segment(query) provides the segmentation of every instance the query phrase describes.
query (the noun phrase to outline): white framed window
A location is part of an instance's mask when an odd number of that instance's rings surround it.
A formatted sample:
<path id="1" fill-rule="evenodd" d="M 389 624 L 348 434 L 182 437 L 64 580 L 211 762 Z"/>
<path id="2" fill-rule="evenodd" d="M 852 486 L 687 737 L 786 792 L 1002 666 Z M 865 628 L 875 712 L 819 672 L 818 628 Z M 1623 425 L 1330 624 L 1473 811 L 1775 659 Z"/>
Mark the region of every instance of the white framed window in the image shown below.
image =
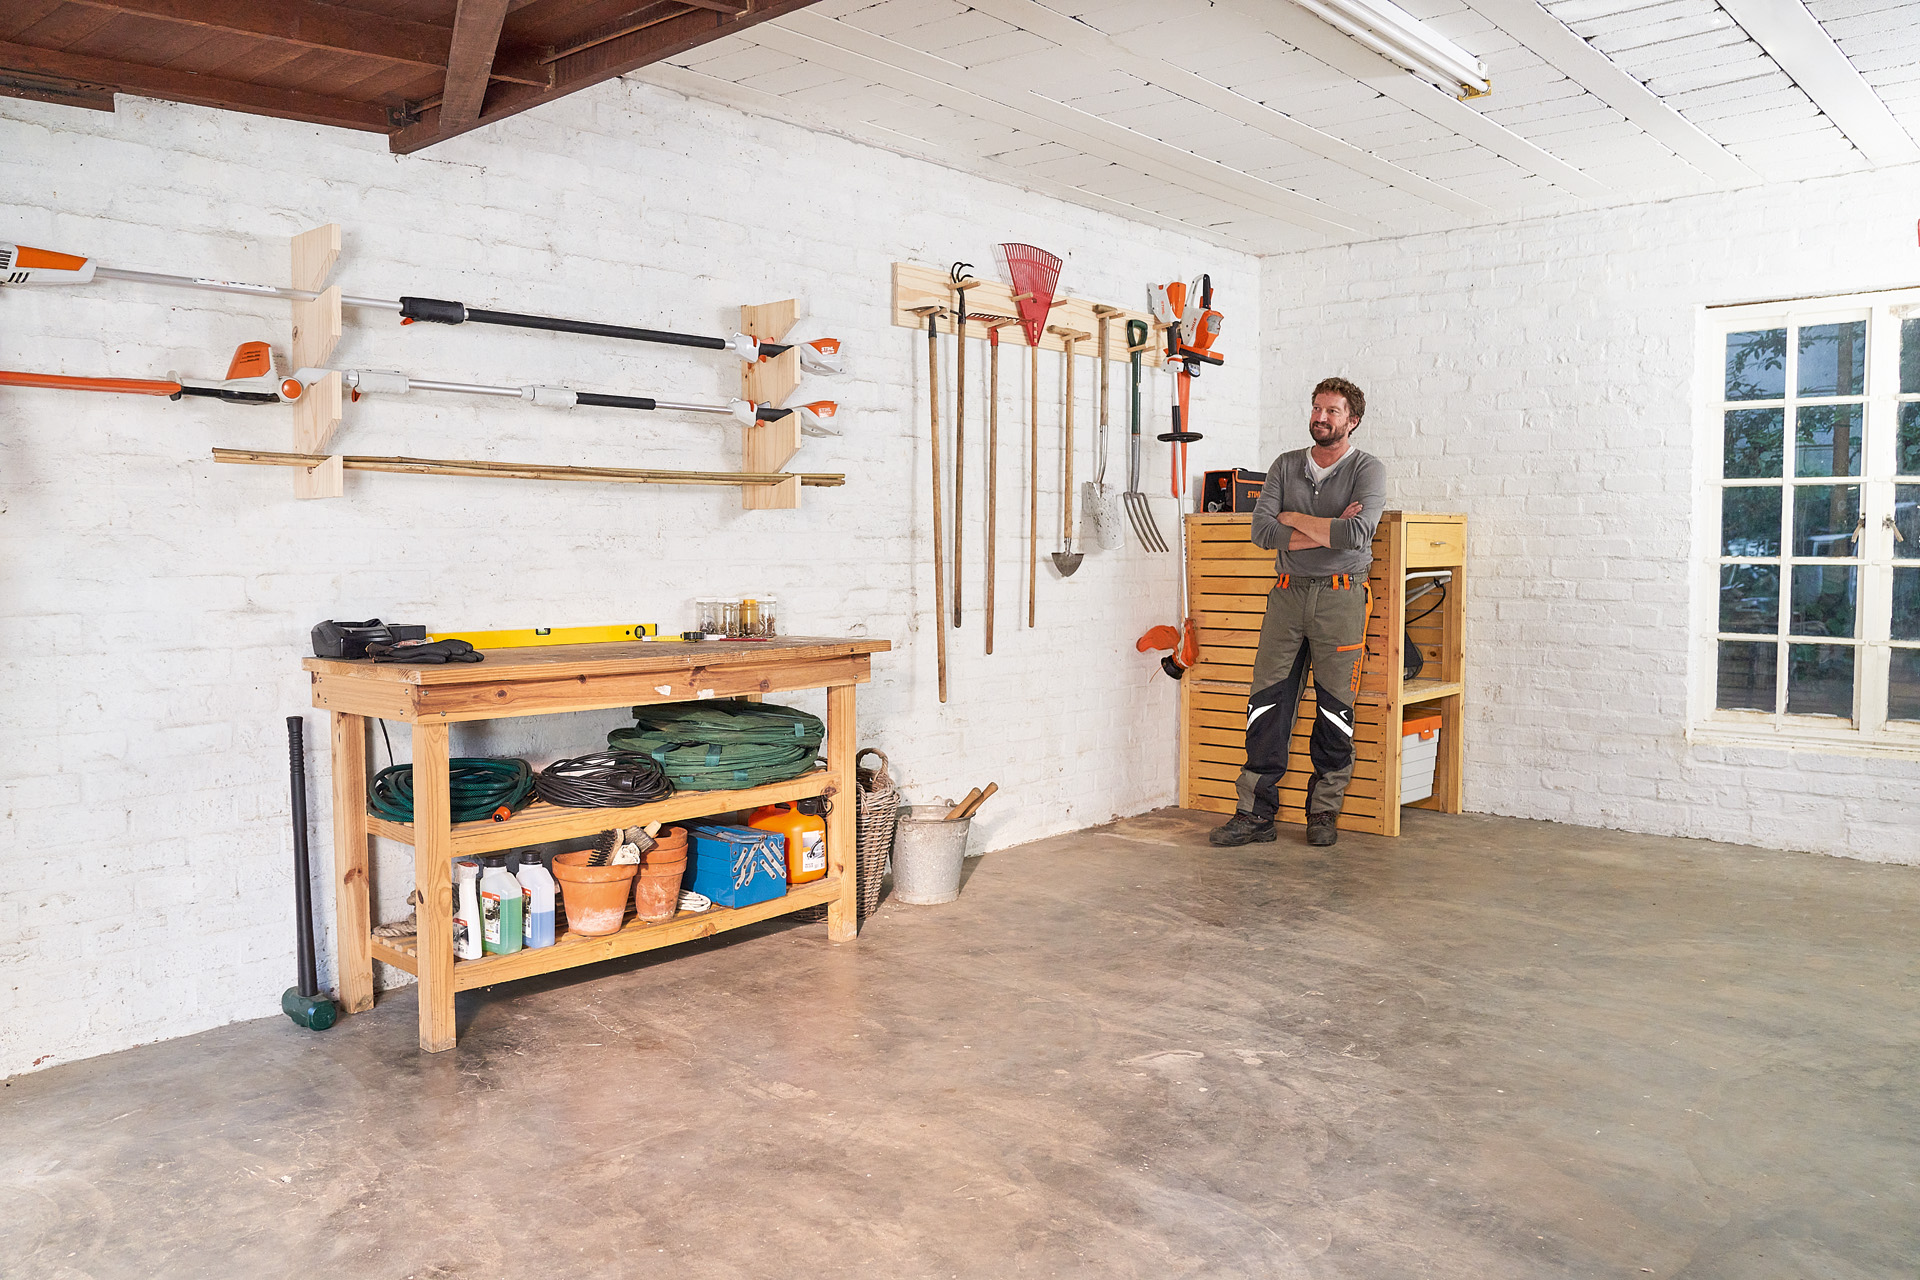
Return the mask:
<path id="1" fill-rule="evenodd" d="M 1694 634 L 1696 638 L 1690 736 L 1696 739 L 1920 756 L 1920 288 L 1702 309 L 1700 317 Z"/>

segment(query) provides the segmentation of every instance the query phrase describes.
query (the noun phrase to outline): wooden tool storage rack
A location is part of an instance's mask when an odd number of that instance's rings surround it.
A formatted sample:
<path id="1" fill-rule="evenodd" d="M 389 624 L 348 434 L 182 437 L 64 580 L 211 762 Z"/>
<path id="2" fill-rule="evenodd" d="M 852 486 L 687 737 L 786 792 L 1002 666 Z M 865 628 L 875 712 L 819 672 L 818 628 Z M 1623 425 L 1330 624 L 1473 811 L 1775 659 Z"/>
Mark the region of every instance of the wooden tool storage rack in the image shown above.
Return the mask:
<path id="1" fill-rule="evenodd" d="M 454 993 L 667 946 L 825 903 L 829 939 L 853 941 L 857 931 L 855 793 L 855 686 L 870 679 L 870 654 L 892 648 L 885 640 L 785 638 L 762 642 L 620 643 L 490 650 L 484 663 L 413 666 L 307 658 L 314 707 L 330 712 L 339 992 L 343 1012 L 364 1012 L 373 1006 L 372 963 L 376 958 L 418 979 L 420 1048 L 430 1053 L 455 1047 Z M 545 842 L 590 836 L 613 827 L 677 821 L 814 796 L 839 797 L 828 818 L 828 875 L 763 904 L 686 914 L 655 925 L 631 920 L 617 933 L 593 938 L 563 932 L 550 947 L 457 962 L 452 945 L 451 860 Z M 679 793 L 661 802 L 623 808 L 567 808 L 536 801 L 503 822 L 450 822 L 449 724 L 710 698 L 738 698 L 813 688 L 827 690 L 826 765 L 790 780 L 740 790 Z M 411 723 L 415 821 L 409 825 L 382 820 L 367 812 L 368 738 L 371 717 Z M 380 939 L 370 933 L 369 838 L 375 836 L 413 846 L 418 934 L 412 941 Z"/>
<path id="2" fill-rule="evenodd" d="M 1441 715 L 1442 729 L 1432 797 L 1410 806 L 1454 814 L 1462 810 L 1464 659 L 1463 631 L 1465 515 L 1386 511 L 1376 529 L 1368 584 L 1372 595 L 1360 692 L 1355 703 L 1355 767 L 1339 829 L 1393 836 L 1400 834 L 1401 724 L 1408 709 L 1435 708 Z M 1182 682 L 1180 803 L 1184 807 L 1230 814 L 1236 807 L 1235 782 L 1243 766 L 1246 716 L 1251 675 L 1268 593 L 1274 583 L 1274 553 L 1250 542 L 1251 514 L 1188 514 L 1189 588 L 1199 630 L 1199 659 Z M 1304 824 L 1305 789 L 1312 770 L 1306 746 L 1317 708 L 1310 683 L 1294 723 L 1290 772 L 1281 781 L 1279 819 Z M 1425 660 L 1419 678 L 1403 680 L 1409 571 L 1451 570 L 1444 603 L 1412 626 L 1410 636 Z"/>

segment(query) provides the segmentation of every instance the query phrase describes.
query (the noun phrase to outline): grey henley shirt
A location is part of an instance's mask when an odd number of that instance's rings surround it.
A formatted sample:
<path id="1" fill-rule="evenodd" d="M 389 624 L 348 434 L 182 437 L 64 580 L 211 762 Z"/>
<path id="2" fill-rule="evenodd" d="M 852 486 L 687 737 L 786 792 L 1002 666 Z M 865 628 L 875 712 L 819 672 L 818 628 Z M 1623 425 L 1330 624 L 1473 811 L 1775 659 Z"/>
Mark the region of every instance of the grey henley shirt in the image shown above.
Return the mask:
<path id="1" fill-rule="evenodd" d="M 1385 503 L 1385 467 L 1378 458 L 1355 447 L 1318 486 L 1307 469 L 1307 448 L 1282 453 L 1271 465 L 1252 516 L 1251 541 L 1261 548 L 1277 550 L 1275 573 L 1314 576 L 1367 573 L 1371 563 L 1371 542 Z M 1285 549 L 1293 531 L 1276 520 L 1282 509 L 1332 519 L 1330 546 L 1293 551 Z M 1359 516 L 1338 519 L 1345 507 L 1356 501 L 1363 505 Z"/>

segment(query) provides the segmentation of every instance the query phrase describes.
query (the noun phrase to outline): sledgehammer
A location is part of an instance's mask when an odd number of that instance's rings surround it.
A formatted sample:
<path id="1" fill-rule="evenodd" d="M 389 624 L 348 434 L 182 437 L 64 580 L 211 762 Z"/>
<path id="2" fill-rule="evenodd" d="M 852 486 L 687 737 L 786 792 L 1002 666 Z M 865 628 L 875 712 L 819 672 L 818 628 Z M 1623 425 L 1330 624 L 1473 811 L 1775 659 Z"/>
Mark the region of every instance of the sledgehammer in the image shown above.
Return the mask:
<path id="1" fill-rule="evenodd" d="M 282 1011 L 299 1026 L 318 1031 L 331 1027 L 338 1017 L 334 1001 L 318 991 L 312 923 L 303 732 L 303 718 L 296 716 L 287 717 L 289 740 L 295 888 L 297 918 L 297 986 L 287 989 L 282 995 Z"/>

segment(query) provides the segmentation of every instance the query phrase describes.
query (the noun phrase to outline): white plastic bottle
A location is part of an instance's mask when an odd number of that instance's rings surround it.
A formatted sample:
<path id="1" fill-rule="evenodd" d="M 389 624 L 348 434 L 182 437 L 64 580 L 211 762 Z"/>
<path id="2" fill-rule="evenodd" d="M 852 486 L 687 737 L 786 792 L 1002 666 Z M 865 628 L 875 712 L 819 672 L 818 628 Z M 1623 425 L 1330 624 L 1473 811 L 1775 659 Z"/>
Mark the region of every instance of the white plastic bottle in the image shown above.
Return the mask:
<path id="1" fill-rule="evenodd" d="M 523 929 L 521 921 L 523 890 L 519 882 L 506 867 L 504 855 L 487 856 L 479 885 L 482 923 L 481 936 L 484 951 L 489 954 L 512 954 L 522 949 Z"/>
<path id="2" fill-rule="evenodd" d="M 523 855 L 516 875 L 524 890 L 523 931 L 524 946 L 529 949 L 551 946 L 554 942 L 556 884 L 551 874 L 536 855 Z"/>
<path id="3" fill-rule="evenodd" d="M 455 885 L 455 904 L 453 922 L 453 936 L 456 958 L 466 960 L 479 959 L 482 955 L 481 915 L 477 888 L 480 868 L 475 862 L 461 860 L 454 863 Z"/>

